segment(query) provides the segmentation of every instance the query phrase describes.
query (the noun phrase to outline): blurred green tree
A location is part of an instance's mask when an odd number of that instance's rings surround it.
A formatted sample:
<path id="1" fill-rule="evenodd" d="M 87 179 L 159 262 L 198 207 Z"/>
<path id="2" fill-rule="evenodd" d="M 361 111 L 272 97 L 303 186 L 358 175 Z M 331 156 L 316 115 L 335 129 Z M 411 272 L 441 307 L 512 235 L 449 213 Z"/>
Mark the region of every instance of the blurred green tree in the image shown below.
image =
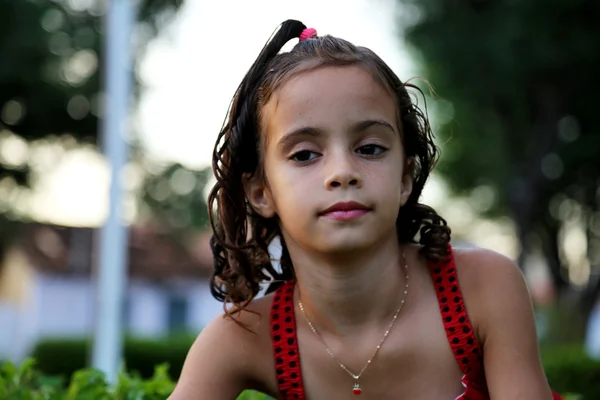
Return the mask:
<path id="1" fill-rule="evenodd" d="M 59 135 L 69 135 L 81 142 L 96 143 L 98 119 L 101 114 L 101 76 L 103 64 L 103 19 L 108 1 L 72 1 L 0 0 L 0 68 L 0 131 L 10 131 L 27 142 Z M 154 37 L 181 5 L 184 0 L 142 0 L 139 4 L 138 22 L 134 40 L 136 55 L 140 55 L 148 41 Z M 0 157 L 0 178 L 9 177 L 21 184 L 27 184 L 29 168 L 26 159 L 10 162 L 5 159 L 10 157 Z"/>
<path id="2" fill-rule="evenodd" d="M 199 170 L 191 169 L 178 163 L 173 163 L 158 171 L 148 175 L 142 187 L 140 199 L 140 208 L 147 211 L 151 218 L 171 229 L 176 234 L 184 236 L 192 231 L 201 231 L 207 228 L 209 224 L 208 208 L 205 191 L 209 182 L 213 175 L 210 167 Z"/>
<path id="3" fill-rule="evenodd" d="M 27 148 L 36 141 L 63 139 L 68 138 L 69 145 L 96 145 L 98 138 L 98 123 L 102 115 L 102 104 L 103 32 L 107 1 L 59 0 L 48 1 L 30 0 L 0 0 L 0 100 L 0 188 L 29 185 L 31 176 L 30 162 Z M 138 19 L 133 40 L 135 61 L 139 60 L 148 42 L 170 21 L 182 4 L 184 0 L 142 0 L 138 2 Z M 0 259 L 12 240 L 17 236 L 19 224 L 12 221 L 14 217 L 3 203 L 0 212 Z M 136 80 L 135 96 L 139 93 L 140 82 Z M 2 189 L 1 194 L 6 195 L 7 191 Z"/>
<path id="4" fill-rule="evenodd" d="M 581 294 L 587 310 L 600 291 L 600 118 L 596 98 L 600 85 L 598 44 L 600 40 L 600 2 L 593 0 L 537 0 L 525 1 L 503 0 L 400 0 L 400 24 L 404 26 L 407 41 L 419 59 L 421 70 L 443 100 L 435 102 L 441 126 L 437 130 L 444 151 L 437 170 L 457 194 L 487 193 L 484 212 L 488 216 L 509 215 L 514 219 L 523 256 L 534 246 L 541 248 L 547 258 L 555 285 L 561 293 L 574 289 Z M 581 286 L 572 285 L 564 255 L 566 250 L 565 231 L 573 227 L 584 233 L 591 273 Z"/>

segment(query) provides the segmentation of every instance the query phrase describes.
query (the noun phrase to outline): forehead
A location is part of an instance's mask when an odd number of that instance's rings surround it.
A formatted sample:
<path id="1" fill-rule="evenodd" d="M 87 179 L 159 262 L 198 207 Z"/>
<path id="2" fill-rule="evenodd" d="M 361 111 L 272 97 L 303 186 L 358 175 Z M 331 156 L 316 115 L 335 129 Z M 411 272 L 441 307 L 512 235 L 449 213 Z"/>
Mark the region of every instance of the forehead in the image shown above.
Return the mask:
<path id="1" fill-rule="evenodd" d="M 329 128 L 342 124 L 353 123 L 358 120 L 373 119 L 381 119 L 397 127 L 397 109 L 395 100 L 390 91 L 377 81 L 370 72 L 359 65 L 349 66 L 325 66 L 299 73 L 281 85 L 273 94 L 262 110 L 262 124 L 269 136 L 280 136 L 286 131 L 298 128 L 302 126 L 314 126 Z"/>

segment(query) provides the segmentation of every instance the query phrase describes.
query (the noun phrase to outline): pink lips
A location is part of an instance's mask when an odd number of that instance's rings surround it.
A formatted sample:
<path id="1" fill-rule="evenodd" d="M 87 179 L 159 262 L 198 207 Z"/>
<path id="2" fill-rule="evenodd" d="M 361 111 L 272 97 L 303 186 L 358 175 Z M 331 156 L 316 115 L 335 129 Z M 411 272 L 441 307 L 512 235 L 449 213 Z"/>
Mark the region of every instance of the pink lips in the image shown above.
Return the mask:
<path id="1" fill-rule="evenodd" d="M 357 219 L 371 211 L 371 208 L 357 202 L 341 202 L 335 204 L 324 211 L 319 215 L 326 217 L 337 220 L 342 221 L 347 221 Z"/>

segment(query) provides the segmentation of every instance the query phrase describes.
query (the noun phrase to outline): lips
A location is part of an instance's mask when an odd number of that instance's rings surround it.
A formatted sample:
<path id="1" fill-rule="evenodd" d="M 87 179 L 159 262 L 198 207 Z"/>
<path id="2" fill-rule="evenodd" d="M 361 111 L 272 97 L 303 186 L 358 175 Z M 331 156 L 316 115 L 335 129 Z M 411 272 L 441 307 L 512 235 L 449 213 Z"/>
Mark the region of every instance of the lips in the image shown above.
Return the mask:
<path id="1" fill-rule="evenodd" d="M 351 220 L 356 219 L 368 213 L 373 209 L 363 204 L 356 202 L 352 201 L 350 202 L 343 202 L 337 203 L 328 208 L 319 214 L 321 216 L 328 217 L 337 220 Z"/>

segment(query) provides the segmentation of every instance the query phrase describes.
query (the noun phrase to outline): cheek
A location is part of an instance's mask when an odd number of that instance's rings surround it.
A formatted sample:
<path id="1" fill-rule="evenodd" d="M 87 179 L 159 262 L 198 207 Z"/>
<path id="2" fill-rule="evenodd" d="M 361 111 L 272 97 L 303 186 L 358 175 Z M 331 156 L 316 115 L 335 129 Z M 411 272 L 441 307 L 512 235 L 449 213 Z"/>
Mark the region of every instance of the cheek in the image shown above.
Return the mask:
<path id="1" fill-rule="evenodd" d="M 265 176 L 268 183 L 268 187 L 271 198 L 277 214 L 285 213 L 285 209 L 293 208 L 298 204 L 303 196 L 299 196 L 300 189 L 299 186 L 305 181 L 298 176 L 298 172 L 294 170 L 279 160 L 275 160 L 271 157 L 267 156 L 265 160 L 264 167 Z"/>
<path id="2" fill-rule="evenodd" d="M 270 183 L 270 190 L 274 204 L 278 214 L 300 211 L 307 208 L 310 204 L 309 198 L 316 193 L 319 184 L 315 178 L 309 174 L 299 174 L 297 170 L 292 171 L 281 166 L 275 174 L 271 174 Z"/>
<path id="3" fill-rule="evenodd" d="M 378 168 L 370 169 L 365 175 L 366 184 L 372 188 L 371 190 L 378 192 L 386 203 L 400 203 L 403 189 L 403 171 L 401 157 L 396 158 L 393 162 L 386 163 Z"/>

